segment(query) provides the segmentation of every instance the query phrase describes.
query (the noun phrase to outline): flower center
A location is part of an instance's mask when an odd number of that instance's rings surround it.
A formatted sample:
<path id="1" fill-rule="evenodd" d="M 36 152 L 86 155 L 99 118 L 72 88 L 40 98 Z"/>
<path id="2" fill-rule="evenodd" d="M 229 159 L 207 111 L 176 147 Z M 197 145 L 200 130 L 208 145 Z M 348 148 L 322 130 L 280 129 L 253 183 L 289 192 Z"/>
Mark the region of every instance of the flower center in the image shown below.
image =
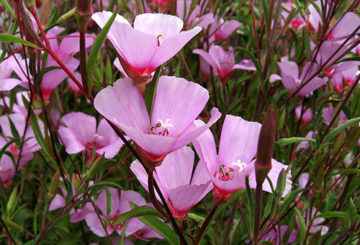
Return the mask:
<path id="1" fill-rule="evenodd" d="M 151 134 L 158 135 L 168 136 L 169 134 L 169 128 L 173 128 L 174 126 L 174 125 L 170 123 L 171 118 L 170 120 L 169 118 L 164 121 L 160 119 L 157 120 L 153 127 L 151 127 Z"/>
<path id="2" fill-rule="evenodd" d="M 125 222 L 120 222 L 116 224 L 115 223 L 117 219 L 120 216 L 116 215 L 109 218 L 110 223 L 109 221 L 110 228 L 111 226 L 114 230 L 118 230 L 122 229 L 125 224 Z"/>
<path id="3" fill-rule="evenodd" d="M 232 180 L 234 176 L 237 172 L 241 172 L 247 167 L 246 163 L 242 162 L 240 161 L 242 160 L 238 160 L 236 161 L 231 163 L 231 167 L 226 168 L 224 164 L 221 164 L 219 168 L 217 174 L 216 172 L 216 177 L 220 180 L 225 181 Z"/>

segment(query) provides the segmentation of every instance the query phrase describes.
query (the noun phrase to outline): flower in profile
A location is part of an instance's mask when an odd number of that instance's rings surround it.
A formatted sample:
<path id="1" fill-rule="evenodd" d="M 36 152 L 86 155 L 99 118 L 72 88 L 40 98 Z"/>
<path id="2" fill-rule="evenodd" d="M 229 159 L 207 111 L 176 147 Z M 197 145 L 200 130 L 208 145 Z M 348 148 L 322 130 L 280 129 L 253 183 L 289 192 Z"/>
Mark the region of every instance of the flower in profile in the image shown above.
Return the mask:
<path id="1" fill-rule="evenodd" d="M 313 115 L 312 110 L 309 108 L 306 109 L 302 106 L 300 106 L 296 108 L 295 111 L 296 118 L 299 120 L 301 119 L 301 124 L 304 125 L 305 125 L 312 119 Z"/>
<path id="2" fill-rule="evenodd" d="M 22 114 L 12 114 L 0 117 L 0 126 L 5 137 L 0 136 L 0 149 L 2 149 L 11 139 L 15 137 L 11 129 L 10 119 L 13 124 L 17 132 L 24 142 L 21 152 L 20 150 L 20 146 L 14 142 L 7 146 L 6 151 L 10 153 L 13 159 L 9 156 L 7 154 L 3 154 L 0 159 L 0 181 L 6 185 L 12 184 L 11 183 L 16 170 L 15 167 L 18 161 L 19 164 L 18 169 L 22 167 L 27 163 L 33 158 L 33 152 L 39 151 L 40 147 L 35 138 L 34 133 L 30 126 L 27 130 L 24 136 L 25 123 L 26 119 Z M 40 122 L 38 122 L 41 131 L 43 131 L 43 124 Z M 15 162 L 12 162 L 14 158 Z"/>
<path id="3" fill-rule="evenodd" d="M 270 76 L 270 82 L 273 82 L 277 80 L 281 80 L 284 86 L 289 89 L 296 90 L 311 77 L 317 72 L 318 66 L 317 64 L 310 62 L 306 63 L 300 76 L 299 75 L 299 69 L 296 63 L 291 61 L 283 61 L 278 63 L 281 72 L 281 76 L 274 74 Z M 316 77 L 313 78 L 298 92 L 300 96 L 304 97 L 317 89 L 329 81 L 325 78 Z"/>
<path id="4" fill-rule="evenodd" d="M 230 20 L 226 21 L 222 18 L 215 17 L 215 19 L 212 25 L 211 25 L 209 33 L 210 33 L 209 43 L 211 43 L 215 41 L 220 42 L 229 38 L 235 30 L 236 30 L 242 25 L 239 21 L 235 20 Z"/>
<path id="5" fill-rule="evenodd" d="M 182 49 L 182 47 L 198 33 L 202 30 L 199 26 L 187 31 L 181 31 L 183 27 L 183 22 L 179 17 L 162 14 L 153 14 L 147 13 L 136 16 L 133 28 L 126 19 L 119 15 L 117 15 L 107 35 L 117 52 L 121 65 L 128 76 L 133 80 L 135 84 L 140 84 L 146 82 L 151 76 L 151 74 L 157 67 L 166 62 Z M 111 12 L 104 11 L 92 14 L 92 18 L 102 29 L 112 15 Z"/>
<path id="6" fill-rule="evenodd" d="M 331 121 L 335 111 L 335 108 L 331 106 L 330 107 L 324 108 L 322 111 L 322 115 L 325 124 L 330 125 Z M 344 112 L 341 110 L 339 115 L 339 119 L 337 119 L 337 123 L 335 120 L 335 124 L 333 126 L 337 127 L 338 126 L 344 123 L 348 120 Z"/>
<path id="7" fill-rule="evenodd" d="M 210 130 L 207 130 L 201 135 L 193 141 L 196 150 L 201 160 L 205 162 L 206 164 L 214 186 L 214 196 L 215 200 L 220 199 L 226 201 L 234 191 L 245 188 L 245 177 L 249 175 L 249 184 L 251 188 L 256 188 L 254 158 L 256 154 L 261 125 L 256 122 L 250 122 L 238 117 L 230 115 L 226 115 L 221 134 L 219 149 L 219 153 L 217 154 L 215 142 Z M 282 169 L 287 169 L 287 166 L 280 163 L 272 158 L 272 167 L 268 175 L 274 186 L 276 185 L 278 177 Z M 290 173 L 288 173 L 286 182 L 285 195 L 289 192 L 291 186 Z M 263 185 L 263 191 L 271 192 L 271 188 L 267 179 Z M 204 122 L 196 121 L 197 126 L 201 126 Z"/>
<path id="8" fill-rule="evenodd" d="M 185 25 L 187 29 L 190 27 L 195 26 L 199 26 L 205 29 L 214 21 L 214 15 L 211 13 L 203 14 L 201 10 L 201 6 L 204 2 L 200 1 L 199 2 L 191 12 L 191 8 L 192 0 L 178 0 L 177 3 L 177 14 L 179 18 L 183 19 L 187 23 Z"/>
<path id="9" fill-rule="evenodd" d="M 94 210 L 94 209 L 90 202 L 86 202 L 86 203 L 78 205 L 70 210 L 70 222 L 74 223 L 79 222 L 83 220 L 85 220 L 87 214 L 95 211 Z M 53 211 L 57 209 L 62 208 L 66 206 L 66 200 L 65 198 L 67 197 L 68 193 L 65 188 L 62 186 L 60 187 L 61 193 L 62 194 L 56 194 L 50 203 L 49 207 L 49 211 Z M 78 175 L 74 174 L 72 177 L 71 185 L 72 191 L 72 193 L 76 193 L 76 187 L 79 187 L 80 179 Z M 74 202 L 85 199 L 84 195 L 78 195 L 74 200 Z M 60 177 L 61 183 L 60 181 L 60 185 L 64 185 L 63 179 L 61 178 Z M 89 181 L 89 186 L 93 185 L 93 181 Z M 67 175 L 66 177 L 64 178 L 69 179 Z"/>
<path id="10" fill-rule="evenodd" d="M 121 236 L 122 231 L 125 227 L 126 222 L 127 226 L 125 232 L 126 237 L 131 235 L 145 228 L 145 225 L 141 221 L 136 218 L 133 218 L 127 221 L 118 223 L 116 222 L 118 217 L 122 214 L 127 212 L 131 210 L 130 202 L 131 202 L 139 206 L 143 206 L 147 205 L 147 204 L 143 197 L 138 193 L 134 191 L 125 191 L 119 190 L 111 187 L 107 187 L 108 191 L 110 194 L 110 199 L 111 203 L 109 212 L 107 212 L 108 203 L 107 192 L 105 189 L 102 189 L 96 201 L 96 205 L 100 212 L 100 220 L 95 211 L 91 212 L 87 214 L 85 220 L 91 231 L 95 234 L 100 237 L 105 237 L 107 232 L 110 236 L 113 232 L 117 232 Z M 105 223 L 106 231 L 104 229 L 101 222 Z"/>
<path id="11" fill-rule="evenodd" d="M 216 107 L 211 112 L 211 117 L 208 123 L 198 128 L 191 127 L 193 122 L 203 109 L 209 98 L 209 94 L 207 90 L 199 85 L 181 78 L 167 76 L 163 76 L 159 78 L 151 116 L 149 116 L 143 97 L 139 91 L 129 78 L 119 79 L 113 86 L 109 86 L 99 92 L 94 100 L 94 105 L 96 110 L 105 117 L 126 133 L 129 138 L 133 140 L 137 147 L 147 159 L 154 163 L 162 160 L 167 154 L 179 149 L 188 144 L 207 129 L 218 120 L 221 115 Z"/>
<path id="12" fill-rule="evenodd" d="M 183 218 L 187 215 L 188 211 L 200 201 L 212 188 L 210 177 L 203 162 L 199 162 L 195 170 L 193 176 L 192 174 L 194 166 L 194 153 L 190 147 L 184 147 L 167 155 L 164 159 L 161 165 L 155 168 L 154 177 L 172 213 L 175 218 Z M 131 165 L 131 169 L 145 189 L 148 189 L 148 177 L 146 172 L 140 162 L 136 160 Z"/>
<path id="13" fill-rule="evenodd" d="M 79 43 L 79 33 L 74 33 L 68 34 L 60 43 L 55 34 L 61 31 L 58 31 L 47 33 L 51 47 L 60 60 L 63 62 L 70 72 L 74 73 L 80 64 L 78 59 L 77 59 L 72 56 L 78 52 L 80 48 Z M 52 92 L 62 81 L 68 77 L 67 73 L 62 69 L 55 69 L 49 71 L 44 74 L 41 85 L 42 92 L 45 99 L 49 98 Z M 46 62 L 45 67 L 59 66 L 57 62 L 49 55 Z M 85 38 L 86 42 L 86 47 L 91 46 L 94 40 L 93 38 Z"/>
<path id="14" fill-rule="evenodd" d="M 65 126 L 60 126 L 58 130 L 59 135 L 65 147 L 68 154 L 73 154 L 87 150 L 89 159 L 91 160 L 93 148 L 96 152 L 97 156 L 104 154 L 104 157 L 108 159 L 114 157 L 119 151 L 123 144 L 122 140 L 117 135 L 105 119 L 101 120 L 98 127 L 96 129 L 96 118 L 81 112 L 74 112 L 64 115 L 61 119 Z"/>
<path id="15" fill-rule="evenodd" d="M 22 72 L 27 70 L 26 69 L 22 71 L 21 68 L 25 67 L 25 60 L 18 54 L 14 54 L 1 62 L 0 65 L 0 91 L 9 91 L 11 90 L 18 85 L 24 86 L 26 87 L 27 80 L 25 74 Z M 18 75 L 20 79 L 14 78 L 11 77 L 13 72 L 14 72 Z M 18 66 L 20 65 L 21 67 Z"/>
<path id="16" fill-rule="evenodd" d="M 252 65 L 251 67 L 252 62 L 248 60 L 241 62 L 243 63 L 235 64 L 234 52 L 231 47 L 227 52 L 222 47 L 217 45 L 210 46 L 209 52 L 199 49 L 194 49 L 192 53 L 198 54 L 202 58 L 210 65 L 211 65 L 215 74 L 219 74 L 220 78 L 223 83 L 226 83 L 230 78 L 233 70 L 236 69 L 251 70 L 255 70 L 255 67 Z"/>

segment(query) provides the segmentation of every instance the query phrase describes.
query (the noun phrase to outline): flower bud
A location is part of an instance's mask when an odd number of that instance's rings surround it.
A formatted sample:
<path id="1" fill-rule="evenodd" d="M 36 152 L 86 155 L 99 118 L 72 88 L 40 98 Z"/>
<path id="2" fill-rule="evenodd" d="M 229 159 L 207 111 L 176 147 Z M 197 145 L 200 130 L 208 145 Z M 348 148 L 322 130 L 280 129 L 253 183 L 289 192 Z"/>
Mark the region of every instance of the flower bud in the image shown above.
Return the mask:
<path id="1" fill-rule="evenodd" d="M 51 199 L 56 195 L 56 193 L 58 186 L 60 175 L 60 170 L 59 167 L 52 178 L 50 188 L 47 195 L 48 195 L 48 198 Z"/>
<path id="2" fill-rule="evenodd" d="M 263 120 L 263 121 L 259 137 L 258 145 L 257 150 L 257 155 L 255 163 L 256 176 L 256 180 L 257 184 L 262 184 L 272 167 L 272 162 L 271 164 L 273 152 L 275 139 L 275 120 L 274 109 L 270 106 Z"/>

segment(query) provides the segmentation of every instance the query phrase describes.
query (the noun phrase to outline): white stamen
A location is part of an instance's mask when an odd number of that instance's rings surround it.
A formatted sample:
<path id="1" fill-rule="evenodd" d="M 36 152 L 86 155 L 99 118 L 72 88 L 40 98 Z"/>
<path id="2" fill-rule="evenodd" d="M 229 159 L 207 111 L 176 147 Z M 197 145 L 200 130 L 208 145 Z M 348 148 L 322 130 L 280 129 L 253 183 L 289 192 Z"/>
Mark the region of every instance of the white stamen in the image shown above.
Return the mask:
<path id="1" fill-rule="evenodd" d="M 169 122 L 171 121 L 169 120 L 172 120 L 168 118 L 164 121 L 166 122 L 162 121 L 164 120 L 158 119 L 157 122 L 160 123 L 161 127 L 165 129 L 169 128 L 173 128 L 175 126 Z"/>
<path id="2" fill-rule="evenodd" d="M 236 162 L 232 162 L 231 165 L 234 166 L 239 167 L 239 170 L 237 171 L 241 172 L 246 168 L 247 164 L 243 162 L 240 161 L 242 160 L 237 160 Z"/>

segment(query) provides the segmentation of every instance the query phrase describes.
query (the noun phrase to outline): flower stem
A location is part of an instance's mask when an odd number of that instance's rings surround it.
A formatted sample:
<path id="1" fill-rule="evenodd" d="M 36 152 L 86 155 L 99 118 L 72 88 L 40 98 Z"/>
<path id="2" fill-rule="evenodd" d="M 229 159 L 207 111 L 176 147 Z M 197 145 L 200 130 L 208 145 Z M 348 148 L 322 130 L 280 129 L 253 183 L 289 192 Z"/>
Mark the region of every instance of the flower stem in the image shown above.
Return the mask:
<path id="1" fill-rule="evenodd" d="M 202 236 L 210 222 L 216 211 L 218 207 L 218 205 L 216 202 L 210 212 L 206 218 L 206 219 L 202 225 L 200 229 L 198 234 L 194 243 L 194 245 L 198 245 L 202 237 Z"/>
<path id="2" fill-rule="evenodd" d="M 256 189 L 255 204 L 254 224 L 254 238 L 253 240 L 255 245 L 258 244 L 258 237 L 260 228 L 261 214 L 262 196 L 262 183 L 257 183 Z"/>

